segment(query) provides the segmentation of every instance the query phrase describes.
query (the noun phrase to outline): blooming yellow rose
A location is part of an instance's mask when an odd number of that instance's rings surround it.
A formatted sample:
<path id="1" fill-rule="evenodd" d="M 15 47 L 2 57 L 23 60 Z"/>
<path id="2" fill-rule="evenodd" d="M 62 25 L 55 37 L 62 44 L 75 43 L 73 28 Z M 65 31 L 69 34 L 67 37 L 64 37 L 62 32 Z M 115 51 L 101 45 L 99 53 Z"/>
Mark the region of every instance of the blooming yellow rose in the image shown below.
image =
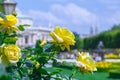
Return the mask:
<path id="1" fill-rule="evenodd" d="M 54 31 L 52 32 L 50 32 L 50 36 L 53 38 L 53 42 L 58 43 L 56 44 L 60 44 L 61 49 L 64 50 L 66 47 L 69 51 L 70 49 L 70 45 L 74 45 L 75 43 L 75 39 L 74 41 L 75 38 L 73 33 L 64 27 L 60 28 L 61 27 L 55 27 Z"/>
<path id="2" fill-rule="evenodd" d="M 6 20 L 0 17 L 0 24 L 3 26 L 0 28 L 5 29 L 10 29 L 17 30 L 19 29 L 15 26 L 14 26 L 17 22 L 18 20 L 15 16 L 11 15 L 6 15 Z"/>
<path id="3" fill-rule="evenodd" d="M 40 66 L 39 62 L 36 62 L 35 68 L 36 66 L 37 70 Z"/>
<path id="4" fill-rule="evenodd" d="M 45 40 L 43 40 L 40 44 L 40 46 L 42 46 L 46 43 L 48 42 Z"/>
<path id="5" fill-rule="evenodd" d="M 21 53 L 19 47 L 16 45 L 6 45 L 6 43 L 3 47 L 3 50 L 1 54 L 1 59 L 2 63 L 7 64 L 14 63 L 18 62 L 21 57 Z"/>
<path id="6" fill-rule="evenodd" d="M 80 67 L 81 70 L 81 67 L 84 67 L 86 73 L 86 71 L 96 71 L 97 70 L 95 64 L 94 60 L 92 59 L 92 57 L 89 55 L 89 53 L 86 52 L 78 53 L 77 62 L 82 64 L 82 66 L 80 66 L 77 64 L 78 67 Z M 83 68 L 82 69 L 83 69 Z"/>

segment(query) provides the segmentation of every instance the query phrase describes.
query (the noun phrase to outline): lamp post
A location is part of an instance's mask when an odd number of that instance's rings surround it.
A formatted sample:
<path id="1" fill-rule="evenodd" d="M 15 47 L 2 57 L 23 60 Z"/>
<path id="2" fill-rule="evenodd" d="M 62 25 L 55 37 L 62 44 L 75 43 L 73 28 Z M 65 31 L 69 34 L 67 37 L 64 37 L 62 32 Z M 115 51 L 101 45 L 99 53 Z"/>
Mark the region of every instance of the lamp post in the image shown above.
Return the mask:
<path id="1" fill-rule="evenodd" d="M 7 16 L 7 14 L 12 14 L 13 12 L 14 10 L 15 12 L 15 8 L 17 3 L 13 0 L 4 0 L 3 2 L 4 12 Z"/>

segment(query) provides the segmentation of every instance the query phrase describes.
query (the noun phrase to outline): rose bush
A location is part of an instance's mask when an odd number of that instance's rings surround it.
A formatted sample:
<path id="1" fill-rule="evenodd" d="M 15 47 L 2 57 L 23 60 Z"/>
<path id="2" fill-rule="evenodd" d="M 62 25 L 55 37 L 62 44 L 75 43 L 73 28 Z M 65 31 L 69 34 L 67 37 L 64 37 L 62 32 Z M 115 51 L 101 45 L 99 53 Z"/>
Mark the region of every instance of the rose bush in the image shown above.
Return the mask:
<path id="1" fill-rule="evenodd" d="M 50 32 L 50 36 L 51 36 L 53 40 L 52 41 L 48 41 L 44 40 L 41 42 L 42 41 L 37 41 L 35 46 L 34 48 L 30 48 L 20 49 L 19 46 L 16 45 L 16 42 L 19 36 L 17 32 L 18 31 L 23 31 L 25 25 L 21 25 L 15 26 L 18 20 L 14 14 L 6 15 L 2 15 L 4 14 L 0 13 L 0 60 L 1 64 L 0 65 L 4 65 L 4 67 L 6 75 L 10 76 L 10 80 L 63 80 L 63 76 L 60 72 L 62 71 L 60 69 L 56 69 L 55 71 L 50 72 L 46 69 L 46 65 L 48 65 L 51 60 L 52 64 L 58 61 L 57 60 L 55 57 L 55 54 L 59 54 L 61 50 L 66 50 L 64 49 L 70 50 L 70 46 L 74 46 L 75 42 L 75 38 L 73 33 L 66 28 L 64 27 L 56 27 L 53 29 L 55 30 Z M 92 71 L 96 70 L 94 63 L 94 62 L 89 55 L 90 54 L 84 53 L 80 53 L 82 54 L 78 54 L 77 62 L 78 60 L 78 62 L 83 64 L 84 66 L 84 70 Z M 83 67 L 75 64 L 74 67 L 75 71 L 79 71 L 79 68 Z M 72 74 L 65 79 L 71 80 L 73 75 L 76 73 L 74 71 L 73 74 Z M 0 75 L 2 75 L 1 73 Z"/>

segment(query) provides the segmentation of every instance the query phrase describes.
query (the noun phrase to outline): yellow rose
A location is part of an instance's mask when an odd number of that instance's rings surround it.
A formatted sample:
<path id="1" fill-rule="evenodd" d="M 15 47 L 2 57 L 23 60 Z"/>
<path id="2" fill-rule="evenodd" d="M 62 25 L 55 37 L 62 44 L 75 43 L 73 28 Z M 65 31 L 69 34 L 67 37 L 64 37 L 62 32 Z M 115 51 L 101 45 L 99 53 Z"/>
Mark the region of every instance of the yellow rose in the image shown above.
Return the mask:
<path id="1" fill-rule="evenodd" d="M 0 24 L 2 25 L 2 29 L 10 29 L 17 30 L 19 29 L 15 26 L 14 26 L 17 22 L 18 20 L 15 16 L 11 15 L 6 15 L 6 20 L 4 20 L 4 19 L 0 17 Z"/>
<path id="2" fill-rule="evenodd" d="M 7 64 L 14 63 L 18 62 L 21 57 L 21 53 L 19 47 L 16 45 L 6 45 L 6 43 L 3 47 L 3 52 L 1 54 L 1 59 L 2 63 Z"/>
<path id="3" fill-rule="evenodd" d="M 40 44 L 40 46 L 42 46 L 46 43 L 48 42 L 45 40 L 43 40 Z"/>
<path id="4" fill-rule="evenodd" d="M 38 61 L 34 60 L 31 62 L 35 63 L 35 67 L 38 69 L 40 67 L 40 63 Z"/>
<path id="5" fill-rule="evenodd" d="M 54 31 L 52 32 L 50 32 L 50 35 L 53 39 L 53 43 L 54 42 L 60 45 L 60 46 L 63 51 L 66 47 L 69 51 L 70 49 L 70 45 L 74 45 L 75 43 L 75 39 L 74 41 L 75 38 L 73 33 L 67 29 L 63 27 L 62 28 L 58 27 L 55 27 Z"/>
<path id="6" fill-rule="evenodd" d="M 36 66 L 37 70 L 40 66 L 39 62 L 36 62 L 35 68 Z"/>
<path id="7" fill-rule="evenodd" d="M 83 67 L 85 67 L 81 69 L 85 69 L 86 72 L 86 70 L 89 71 L 96 71 L 97 70 L 95 64 L 94 60 L 92 58 L 89 54 L 90 53 L 85 52 L 79 53 L 78 54 L 77 61 L 81 63 L 83 65 L 82 68 Z M 82 67 L 77 65 L 79 67 L 81 68 Z"/>

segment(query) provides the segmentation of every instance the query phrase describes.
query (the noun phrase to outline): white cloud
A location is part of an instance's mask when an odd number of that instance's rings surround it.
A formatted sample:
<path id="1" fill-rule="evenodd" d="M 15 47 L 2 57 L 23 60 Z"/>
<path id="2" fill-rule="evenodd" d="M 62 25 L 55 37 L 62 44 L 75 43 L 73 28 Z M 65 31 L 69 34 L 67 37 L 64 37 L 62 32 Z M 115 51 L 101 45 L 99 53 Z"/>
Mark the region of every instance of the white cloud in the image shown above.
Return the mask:
<path id="1" fill-rule="evenodd" d="M 92 22 L 92 18 L 93 20 L 96 19 L 96 15 L 88 11 L 87 9 L 83 8 L 80 7 L 72 3 L 66 5 L 64 5 L 66 6 L 57 4 L 52 6 L 52 12 L 56 14 L 55 15 L 59 16 L 57 17 L 64 19 L 62 20 L 66 20 L 66 22 L 78 25 L 85 24 L 91 24 Z"/>
<path id="2" fill-rule="evenodd" d="M 76 5 L 72 3 L 70 3 L 66 5 L 55 4 L 51 6 L 48 12 L 37 10 L 39 11 L 35 10 L 30 10 L 28 13 L 28 15 L 32 17 L 36 22 L 34 22 L 40 25 L 45 25 L 47 26 L 50 22 L 53 25 L 60 25 L 65 26 L 74 31 L 86 30 L 86 29 L 85 25 L 86 26 L 90 27 L 96 20 L 96 15 L 93 13 L 84 8 L 80 8 L 82 7 Z"/>
<path id="3" fill-rule="evenodd" d="M 112 29 L 110 28 L 114 26 L 112 25 L 119 24 L 120 24 L 120 17 L 119 13 L 120 15 L 120 11 L 116 11 L 114 12 L 113 13 L 113 14 L 108 15 L 110 14 L 106 15 L 108 14 L 103 15 L 99 15 L 98 18 L 98 27 L 100 32 L 105 30 Z M 109 13 L 109 12 L 108 11 L 108 13 Z"/>
<path id="4" fill-rule="evenodd" d="M 46 12 L 33 10 L 30 10 L 29 13 L 29 15 L 32 15 L 32 17 L 35 17 L 33 18 L 43 20 L 56 23 L 60 23 L 61 21 L 59 19 L 58 20 L 56 16 L 53 16 L 55 15 L 50 12 Z"/>

